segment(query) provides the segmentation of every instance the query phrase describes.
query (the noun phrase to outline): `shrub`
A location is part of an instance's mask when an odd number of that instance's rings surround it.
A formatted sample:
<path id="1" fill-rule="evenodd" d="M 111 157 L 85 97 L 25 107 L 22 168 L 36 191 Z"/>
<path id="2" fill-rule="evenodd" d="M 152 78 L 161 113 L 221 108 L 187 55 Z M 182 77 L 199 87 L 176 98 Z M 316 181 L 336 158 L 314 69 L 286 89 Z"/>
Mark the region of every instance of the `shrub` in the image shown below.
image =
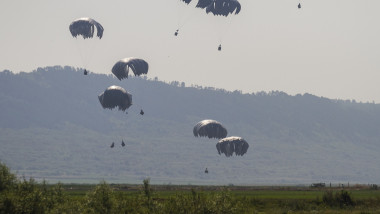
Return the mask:
<path id="1" fill-rule="evenodd" d="M 355 204 L 352 198 L 350 193 L 346 191 L 342 190 L 342 191 L 336 193 L 335 196 L 336 200 L 340 207 L 350 206 L 354 206 Z"/>
<path id="2" fill-rule="evenodd" d="M 331 207 L 335 205 L 335 201 L 333 193 L 333 191 L 329 190 L 327 191 L 323 194 L 323 195 L 322 199 L 323 203 Z"/>
<path id="3" fill-rule="evenodd" d="M 334 196 L 333 191 L 330 190 L 325 192 L 322 199 L 323 203 L 331 207 L 342 207 L 340 208 L 346 207 L 355 206 L 355 204 L 352 198 L 350 193 L 344 190 L 339 191 L 341 192 L 336 192 Z"/>
<path id="4" fill-rule="evenodd" d="M 237 201 L 232 198 L 230 193 L 227 189 L 223 189 L 215 193 L 200 193 L 192 189 L 190 194 L 179 194 L 174 197 L 170 198 L 166 204 L 165 202 L 163 209 L 163 213 L 174 214 L 184 214 L 188 213 L 197 214 L 226 214 L 241 213 L 242 210 L 237 209 L 242 207 Z"/>

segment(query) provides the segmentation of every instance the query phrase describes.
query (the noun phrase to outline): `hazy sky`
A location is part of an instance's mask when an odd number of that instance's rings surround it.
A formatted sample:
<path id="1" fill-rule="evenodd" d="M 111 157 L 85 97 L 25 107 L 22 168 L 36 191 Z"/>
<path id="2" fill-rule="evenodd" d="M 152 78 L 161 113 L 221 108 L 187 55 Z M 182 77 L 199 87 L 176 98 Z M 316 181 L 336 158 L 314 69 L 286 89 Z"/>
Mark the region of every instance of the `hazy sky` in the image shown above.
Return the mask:
<path id="1" fill-rule="evenodd" d="M 176 80 L 188 84 L 195 84 L 248 92 L 279 90 L 293 95 L 306 92 L 330 98 L 353 99 L 360 101 L 380 102 L 380 7 L 380 0 L 301 0 L 302 10 L 296 9 L 300 0 L 240 0 L 242 7 L 241 13 L 227 18 L 212 16 L 199 9 L 194 8 L 194 4 L 187 5 L 179 0 L 111 0 L 107 1 L 83 0 L 0 0 L 0 70 L 8 69 L 15 72 L 23 71 L 29 72 L 39 67 L 56 65 L 80 67 L 86 67 L 97 73 L 110 73 L 114 63 L 122 58 L 135 56 L 145 59 L 150 65 L 148 77 L 169 81 Z M 73 20 L 82 17 L 90 17 L 101 23 L 105 30 L 102 40 L 85 41 L 72 38 L 68 28 Z M 173 35 L 178 26 L 182 26 L 178 38 Z M 218 43 L 222 43 L 222 52 L 217 51 Z"/>

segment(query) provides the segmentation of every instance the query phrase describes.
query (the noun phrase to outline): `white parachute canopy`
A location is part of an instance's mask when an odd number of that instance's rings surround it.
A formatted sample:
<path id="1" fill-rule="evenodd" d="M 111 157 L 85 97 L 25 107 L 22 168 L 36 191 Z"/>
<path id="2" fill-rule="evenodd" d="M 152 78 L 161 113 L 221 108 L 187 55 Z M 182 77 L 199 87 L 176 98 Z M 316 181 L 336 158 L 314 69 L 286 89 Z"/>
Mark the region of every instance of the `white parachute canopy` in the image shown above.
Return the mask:
<path id="1" fill-rule="evenodd" d="M 149 66 L 147 62 L 145 60 L 133 57 L 129 57 L 131 58 L 126 58 L 122 59 L 115 63 L 115 64 L 112 69 L 112 73 L 120 80 L 125 79 L 123 78 L 128 78 L 129 70 L 130 69 L 131 69 L 135 76 L 139 76 L 143 74 L 147 74 L 148 72 Z"/>
<path id="2" fill-rule="evenodd" d="M 193 133 L 195 137 L 202 137 L 215 138 L 219 139 L 223 138 L 227 136 L 227 131 L 225 127 L 220 123 L 218 121 L 207 119 L 208 120 L 203 120 L 199 122 L 195 125 L 193 129 Z"/>
<path id="3" fill-rule="evenodd" d="M 79 35 L 83 37 L 85 39 L 89 38 L 93 38 L 95 30 L 96 28 L 97 34 L 96 36 L 100 39 L 102 38 L 104 29 L 101 24 L 96 21 L 93 19 L 86 17 L 82 18 L 80 18 L 75 20 L 70 24 L 69 29 L 73 37 L 77 37 Z"/>
<path id="4" fill-rule="evenodd" d="M 249 147 L 249 145 L 244 139 L 240 137 L 232 136 L 233 137 L 229 137 L 221 139 L 216 145 L 219 155 L 221 155 L 221 153 L 225 154 L 226 157 L 229 157 L 233 155 L 234 152 L 236 156 L 243 156 L 247 151 Z"/>

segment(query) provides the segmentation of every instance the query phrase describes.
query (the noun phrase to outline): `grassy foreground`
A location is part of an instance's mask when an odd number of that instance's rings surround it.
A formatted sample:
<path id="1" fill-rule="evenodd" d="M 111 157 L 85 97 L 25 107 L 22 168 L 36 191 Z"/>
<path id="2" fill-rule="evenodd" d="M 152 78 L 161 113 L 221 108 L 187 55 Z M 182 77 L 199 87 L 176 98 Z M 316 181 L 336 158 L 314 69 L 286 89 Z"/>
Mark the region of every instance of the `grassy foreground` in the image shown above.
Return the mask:
<path id="1" fill-rule="evenodd" d="M 149 179 L 144 180 L 142 185 L 117 185 L 101 182 L 97 185 L 58 184 L 54 185 L 49 185 L 44 182 L 38 183 L 31 179 L 17 179 L 6 166 L 0 163 L 0 213 L 100 213 L 105 214 L 110 213 L 171 213 L 175 214 L 186 213 L 274 213 L 354 213 L 362 214 L 380 213 L 380 192 L 375 185 L 371 187 L 357 185 L 346 189 L 334 188 L 282 187 L 267 187 L 233 186 L 226 187 L 214 186 L 187 186 L 165 185 L 150 185 Z"/>

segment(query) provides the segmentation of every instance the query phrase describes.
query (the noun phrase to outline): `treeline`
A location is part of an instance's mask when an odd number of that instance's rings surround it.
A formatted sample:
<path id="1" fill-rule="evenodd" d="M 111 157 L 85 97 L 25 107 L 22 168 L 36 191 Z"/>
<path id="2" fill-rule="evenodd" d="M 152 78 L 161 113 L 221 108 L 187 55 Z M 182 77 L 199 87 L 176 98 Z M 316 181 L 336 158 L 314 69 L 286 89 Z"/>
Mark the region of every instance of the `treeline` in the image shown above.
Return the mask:
<path id="1" fill-rule="evenodd" d="M 62 184 L 48 185 L 46 182 L 38 183 L 32 179 L 27 180 L 24 178 L 20 179 L 10 172 L 9 168 L 0 162 L 0 214 L 25 214 L 76 213 L 106 214 L 135 213 L 182 214 L 189 213 L 202 214 L 206 213 L 213 214 L 256 213 L 262 212 L 265 213 L 303 213 L 307 212 L 338 213 L 356 212 L 365 213 L 375 213 L 379 208 L 379 199 L 354 200 L 349 192 L 343 190 L 334 192 L 328 189 L 324 194 L 322 198 L 295 200 L 291 200 L 291 196 L 286 196 L 286 191 L 283 199 L 259 199 L 250 197 L 249 193 L 245 194 L 235 195 L 226 187 L 221 187 L 215 191 L 201 191 L 192 189 L 188 191 L 182 191 L 169 194 L 157 192 L 151 187 L 149 179 L 145 179 L 139 191 L 131 193 L 127 193 L 114 188 L 110 185 L 103 181 L 82 196 L 73 194 L 64 189 Z"/>
<path id="2" fill-rule="evenodd" d="M 0 214 L 22 214 L 67 213 L 115 214 L 128 213 L 160 213 L 164 214 L 195 213 L 241 213 L 242 209 L 238 201 L 232 199 L 227 190 L 211 194 L 203 194 L 192 190 L 190 194 L 181 194 L 165 199 L 157 197 L 150 185 L 149 179 L 144 180 L 140 191 L 136 195 L 129 196 L 121 192 L 116 192 L 104 181 L 97 185 L 82 198 L 74 197 L 70 197 L 65 191 L 60 183 L 48 186 L 46 182 L 38 183 L 32 179 L 17 179 L 16 175 L 11 173 L 8 167 L 0 162 Z"/>
<path id="3" fill-rule="evenodd" d="M 127 80 L 121 82 L 111 75 L 95 74 L 84 76 L 80 68 L 53 66 L 54 67 L 39 68 L 32 72 L 15 74 L 7 70 L 0 72 L 0 106 L 2 110 L 1 115 L 4 119 L 0 123 L 0 127 L 7 128 L 22 128 L 32 126 L 50 127 L 64 121 L 68 121 L 97 130 L 104 128 L 96 125 L 104 121 L 108 121 L 109 115 L 99 107 L 97 96 L 109 86 L 115 84 L 123 87 L 133 95 L 133 104 L 130 111 L 138 111 L 134 108 L 144 108 L 146 113 L 160 119 L 182 122 L 189 118 L 215 118 L 222 122 L 239 123 L 250 126 L 268 137 L 273 138 L 272 133 L 267 131 L 276 128 L 290 129 L 299 134 L 304 134 L 305 129 L 311 133 L 326 134 L 321 132 L 321 126 L 336 136 L 348 136 L 355 140 L 353 133 L 371 138 L 377 138 L 380 124 L 380 106 L 372 103 L 358 103 L 354 100 L 333 100 L 305 93 L 292 96 L 280 91 L 248 93 L 244 94 L 240 90 L 229 91 L 212 87 L 204 87 L 197 85 L 186 87 L 184 82 L 174 81 L 168 83 L 161 81 L 156 77 L 150 78 L 131 77 Z"/>

